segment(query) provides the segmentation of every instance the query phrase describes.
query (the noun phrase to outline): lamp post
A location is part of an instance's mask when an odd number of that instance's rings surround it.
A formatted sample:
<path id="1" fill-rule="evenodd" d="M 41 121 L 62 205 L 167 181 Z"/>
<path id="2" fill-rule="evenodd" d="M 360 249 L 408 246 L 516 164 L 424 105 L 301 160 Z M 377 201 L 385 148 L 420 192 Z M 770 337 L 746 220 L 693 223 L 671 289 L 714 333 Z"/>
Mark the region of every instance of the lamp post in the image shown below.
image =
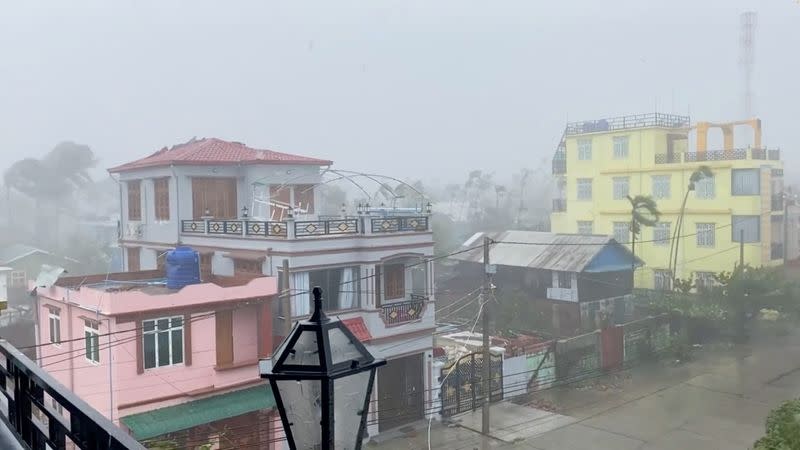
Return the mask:
<path id="1" fill-rule="evenodd" d="M 247 220 L 249 217 L 249 209 L 246 205 L 242 207 L 241 213 L 242 219 Z"/>
<path id="2" fill-rule="evenodd" d="M 269 380 L 290 449 L 295 450 L 360 450 L 365 430 L 370 396 L 373 387 L 376 368 L 385 364 L 385 360 L 375 359 L 363 345 L 340 320 L 330 320 L 322 310 L 322 290 L 317 286 L 313 289 L 314 313 L 308 321 L 297 322 L 273 356 L 274 366 L 270 369 L 260 365 L 261 377 Z"/>

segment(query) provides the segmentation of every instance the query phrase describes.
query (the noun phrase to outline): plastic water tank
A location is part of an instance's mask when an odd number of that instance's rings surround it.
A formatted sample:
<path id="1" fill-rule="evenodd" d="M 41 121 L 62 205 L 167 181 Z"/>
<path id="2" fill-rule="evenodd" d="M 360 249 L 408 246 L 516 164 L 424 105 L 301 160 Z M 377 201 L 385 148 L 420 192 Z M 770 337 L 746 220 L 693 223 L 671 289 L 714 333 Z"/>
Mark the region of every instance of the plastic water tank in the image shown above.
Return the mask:
<path id="1" fill-rule="evenodd" d="M 182 246 L 176 248 L 168 253 L 166 257 L 166 276 L 167 280 L 166 284 L 168 289 L 180 289 L 188 285 L 200 283 L 200 261 L 198 252 L 189 247 Z"/>

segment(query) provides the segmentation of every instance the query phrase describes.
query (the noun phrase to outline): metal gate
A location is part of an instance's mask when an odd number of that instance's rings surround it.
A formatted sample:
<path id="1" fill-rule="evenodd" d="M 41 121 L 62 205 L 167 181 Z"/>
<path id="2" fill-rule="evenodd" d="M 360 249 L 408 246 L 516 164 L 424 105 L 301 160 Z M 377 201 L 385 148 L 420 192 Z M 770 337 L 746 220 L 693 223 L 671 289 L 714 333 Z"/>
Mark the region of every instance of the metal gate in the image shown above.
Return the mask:
<path id="1" fill-rule="evenodd" d="M 480 408 L 483 404 L 484 399 L 483 388 L 483 355 L 479 352 L 463 356 L 450 366 L 443 368 L 440 380 L 442 384 L 440 394 L 442 403 L 441 412 L 443 417 L 451 416 Z M 494 355 L 490 356 L 491 389 L 489 398 L 492 403 L 503 399 L 503 364 L 502 355 Z"/>

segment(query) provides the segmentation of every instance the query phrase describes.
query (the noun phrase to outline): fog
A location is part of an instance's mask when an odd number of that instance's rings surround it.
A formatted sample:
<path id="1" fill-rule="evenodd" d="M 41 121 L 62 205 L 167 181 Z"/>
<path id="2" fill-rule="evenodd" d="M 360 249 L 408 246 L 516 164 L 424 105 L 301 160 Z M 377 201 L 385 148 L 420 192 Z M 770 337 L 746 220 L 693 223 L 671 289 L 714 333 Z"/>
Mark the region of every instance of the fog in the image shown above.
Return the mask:
<path id="1" fill-rule="evenodd" d="M 60 141 L 71 140 L 90 146 L 100 159 L 97 171 L 194 137 L 217 137 L 245 142 L 252 146 L 333 159 L 337 167 L 447 182 L 463 182 L 469 169 L 479 168 L 505 179 L 513 169 L 548 164 L 566 121 L 657 111 L 690 114 L 695 121 L 743 118 L 741 73 L 737 64 L 739 13 L 750 9 L 758 11 L 754 69 L 755 114 L 764 120 L 765 144 L 783 148 L 788 166 L 800 162 L 792 150 L 800 145 L 795 123 L 800 114 L 800 25 L 800 4 L 793 1 L 571 1 L 557 2 L 507 1 L 350 1 L 331 2 L 103 1 L 4 2 L 0 10 L 0 131 L 3 141 L 0 169 L 26 156 L 40 157 Z"/>

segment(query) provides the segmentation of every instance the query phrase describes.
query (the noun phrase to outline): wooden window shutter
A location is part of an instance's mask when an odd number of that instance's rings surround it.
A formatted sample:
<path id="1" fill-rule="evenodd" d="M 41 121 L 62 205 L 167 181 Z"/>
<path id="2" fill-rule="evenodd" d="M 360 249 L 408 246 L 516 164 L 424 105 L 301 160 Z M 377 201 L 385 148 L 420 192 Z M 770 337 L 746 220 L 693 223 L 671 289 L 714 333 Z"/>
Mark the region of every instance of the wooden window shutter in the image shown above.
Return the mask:
<path id="1" fill-rule="evenodd" d="M 144 374 L 144 354 L 143 345 L 142 324 L 142 320 L 135 320 L 136 346 L 136 364 L 137 374 Z"/>
<path id="2" fill-rule="evenodd" d="M 209 215 L 217 219 L 235 219 L 238 217 L 237 182 L 236 178 L 208 178 L 198 177 L 192 179 L 192 190 L 193 212 L 194 218 L 199 218 L 205 216 L 207 210 Z"/>
<path id="3" fill-rule="evenodd" d="M 141 248 L 137 247 L 129 247 L 126 249 L 127 257 L 127 264 L 128 266 L 127 271 L 132 272 L 136 271 L 140 271 L 140 258 Z"/>
<path id="4" fill-rule="evenodd" d="M 127 182 L 128 204 L 128 220 L 135 221 L 141 220 L 141 184 L 140 180 L 131 180 Z"/>
<path id="5" fill-rule="evenodd" d="M 233 354 L 232 315 L 232 310 L 222 310 L 215 313 L 216 321 L 216 365 L 219 367 L 225 367 L 233 364 Z"/>
<path id="6" fill-rule="evenodd" d="M 386 298 L 391 299 L 401 298 L 405 296 L 405 268 L 403 264 L 392 264 L 386 266 L 385 274 Z"/>
<path id="7" fill-rule="evenodd" d="M 381 306 L 381 266 L 377 265 L 375 266 L 374 279 L 375 303 L 376 308 Z"/>
<path id="8" fill-rule="evenodd" d="M 154 180 L 155 213 L 156 220 L 163 220 L 167 221 L 170 220 L 169 186 L 169 178 L 159 178 Z"/>

